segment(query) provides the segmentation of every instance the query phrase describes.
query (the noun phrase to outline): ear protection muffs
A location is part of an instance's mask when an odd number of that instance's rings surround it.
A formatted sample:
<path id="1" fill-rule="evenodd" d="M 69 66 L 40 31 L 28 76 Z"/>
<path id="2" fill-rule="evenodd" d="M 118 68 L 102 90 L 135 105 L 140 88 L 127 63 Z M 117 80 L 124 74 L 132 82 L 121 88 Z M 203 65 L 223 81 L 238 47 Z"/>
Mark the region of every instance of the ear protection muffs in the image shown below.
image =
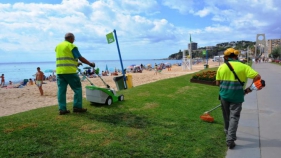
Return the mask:
<path id="1" fill-rule="evenodd" d="M 236 50 L 232 48 L 227 48 L 229 49 L 225 50 L 224 55 L 227 56 L 231 55 L 232 53 L 237 56 L 241 53 L 240 52 L 239 50 Z"/>

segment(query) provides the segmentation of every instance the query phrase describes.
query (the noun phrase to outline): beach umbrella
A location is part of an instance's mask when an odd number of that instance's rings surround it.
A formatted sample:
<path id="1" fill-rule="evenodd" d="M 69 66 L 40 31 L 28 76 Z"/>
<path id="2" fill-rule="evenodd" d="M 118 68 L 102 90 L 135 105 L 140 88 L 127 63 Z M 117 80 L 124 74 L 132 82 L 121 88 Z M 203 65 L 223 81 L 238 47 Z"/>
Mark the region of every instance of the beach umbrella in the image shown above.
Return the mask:
<path id="1" fill-rule="evenodd" d="M 48 73 L 53 73 L 55 71 L 52 69 L 47 69 L 43 72 Z"/>
<path id="2" fill-rule="evenodd" d="M 106 63 L 106 67 L 105 70 L 108 71 L 108 67 Z"/>
<path id="3" fill-rule="evenodd" d="M 91 67 L 85 67 L 82 69 L 91 69 Z"/>
<path id="4" fill-rule="evenodd" d="M 109 68 L 109 72 L 114 72 L 116 70 L 113 68 Z"/>

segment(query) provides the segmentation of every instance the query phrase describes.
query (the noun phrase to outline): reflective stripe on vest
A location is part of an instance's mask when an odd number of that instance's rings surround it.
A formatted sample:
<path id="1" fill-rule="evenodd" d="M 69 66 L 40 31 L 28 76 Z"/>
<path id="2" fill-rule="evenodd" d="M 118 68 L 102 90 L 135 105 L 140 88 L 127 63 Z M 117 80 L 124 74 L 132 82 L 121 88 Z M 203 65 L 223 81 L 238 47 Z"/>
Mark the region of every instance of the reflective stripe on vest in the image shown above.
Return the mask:
<path id="1" fill-rule="evenodd" d="M 67 41 L 64 41 L 57 45 L 56 50 L 55 48 L 56 54 L 56 73 L 59 74 L 72 74 L 77 72 L 77 70 L 78 60 L 73 57 L 72 51 L 76 46 L 73 44 Z"/>

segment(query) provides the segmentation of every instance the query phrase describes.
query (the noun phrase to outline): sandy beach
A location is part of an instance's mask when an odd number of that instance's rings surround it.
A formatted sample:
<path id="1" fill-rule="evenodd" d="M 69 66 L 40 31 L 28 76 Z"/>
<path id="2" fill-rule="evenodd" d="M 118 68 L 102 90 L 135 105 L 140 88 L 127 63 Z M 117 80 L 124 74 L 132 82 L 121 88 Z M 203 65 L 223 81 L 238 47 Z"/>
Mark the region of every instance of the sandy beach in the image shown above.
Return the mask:
<path id="1" fill-rule="evenodd" d="M 57 99 L 57 86 L 56 82 L 45 81 L 47 83 L 43 84 L 44 96 L 40 96 L 40 94 L 37 86 L 35 85 L 30 86 L 26 86 L 22 88 L 0 88 L 0 116 L 6 116 L 42 107 L 57 105 L 58 104 Z M 128 73 L 132 75 L 133 86 L 135 87 L 140 85 L 149 83 L 168 78 L 171 78 L 200 71 L 200 70 L 204 69 L 204 65 L 202 62 L 201 64 L 193 65 L 191 70 L 182 70 L 182 67 L 173 65 L 171 71 L 168 71 L 168 69 L 164 69 L 160 74 L 154 75 L 154 71 L 149 71 L 145 70 L 141 73 Z M 113 89 L 117 90 L 116 85 L 113 79 L 114 76 L 102 76 L 103 80 Z M 105 87 L 101 79 L 97 78 L 88 78 L 94 85 L 101 87 Z M 73 102 L 73 92 L 70 87 L 68 87 L 67 96 L 67 102 Z M 83 97 L 86 97 L 86 92 L 85 86 L 90 85 L 89 81 L 86 80 L 82 81 L 83 93 Z M 210 59 L 209 63 L 209 67 L 217 67 L 220 65 L 216 62 L 212 62 Z"/>

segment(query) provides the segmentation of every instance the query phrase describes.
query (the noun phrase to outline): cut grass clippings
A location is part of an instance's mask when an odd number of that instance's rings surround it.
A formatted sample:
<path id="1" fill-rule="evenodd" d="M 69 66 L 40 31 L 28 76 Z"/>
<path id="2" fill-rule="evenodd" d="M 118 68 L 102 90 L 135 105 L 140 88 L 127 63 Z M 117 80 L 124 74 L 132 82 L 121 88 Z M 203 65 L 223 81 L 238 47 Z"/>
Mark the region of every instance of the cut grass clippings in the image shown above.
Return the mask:
<path id="1" fill-rule="evenodd" d="M 122 158 L 131 157 L 179 157 L 202 158 L 221 158 L 225 157 L 227 148 L 225 144 L 225 136 L 223 130 L 223 121 L 220 109 L 214 111 L 210 114 L 216 119 L 214 123 L 203 122 L 199 117 L 205 112 L 219 104 L 218 95 L 219 88 L 215 86 L 211 86 L 200 84 L 190 83 L 191 74 L 173 78 L 167 79 L 135 87 L 130 89 L 119 91 L 118 94 L 124 94 L 125 101 L 115 103 L 110 106 L 91 105 L 85 98 L 83 101 L 83 107 L 88 108 L 88 112 L 83 114 L 76 113 L 72 113 L 68 115 L 58 115 L 58 106 L 45 107 L 0 118 L 0 157 L 110 157 L 118 157 Z M 72 103 L 68 103 L 68 109 L 72 109 Z"/>

